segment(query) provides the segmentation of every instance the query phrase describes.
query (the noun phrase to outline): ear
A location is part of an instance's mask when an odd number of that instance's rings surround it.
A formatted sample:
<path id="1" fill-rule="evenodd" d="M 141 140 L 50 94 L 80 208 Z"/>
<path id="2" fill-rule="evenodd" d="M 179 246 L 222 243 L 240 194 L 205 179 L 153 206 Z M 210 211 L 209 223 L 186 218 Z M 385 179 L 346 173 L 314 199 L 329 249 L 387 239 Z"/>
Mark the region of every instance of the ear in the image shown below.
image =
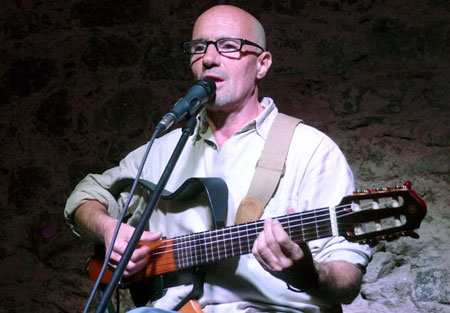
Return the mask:
<path id="1" fill-rule="evenodd" d="M 272 56 L 270 52 L 269 51 L 265 51 L 259 55 L 257 61 L 257 69 L 256 78 L 258 79 L 262 79 L 267 73 L 272 63 Z"/>

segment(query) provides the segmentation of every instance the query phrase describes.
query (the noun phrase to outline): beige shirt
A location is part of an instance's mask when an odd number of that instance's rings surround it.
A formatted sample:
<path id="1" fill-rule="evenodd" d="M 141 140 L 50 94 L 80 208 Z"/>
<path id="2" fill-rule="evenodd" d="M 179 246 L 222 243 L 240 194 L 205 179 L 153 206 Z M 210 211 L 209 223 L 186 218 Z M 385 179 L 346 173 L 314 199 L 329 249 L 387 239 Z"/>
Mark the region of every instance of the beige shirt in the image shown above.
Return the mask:
<path id="1" fill-rule="evenodd" d="M 227 223 L 232 226 L 237 207 L 247 192 L 266 138 L 278 111 L 270 98 L 263 98 L 262 105 L 266 108 L 260 115 L 227 140 L 219 151 L 206 120 L 204 110 L 199 116 L 200 121 L 195 133 L 189 140 L 166 187 L 168 191 L 173 192 L 190 177 L 219 177 L 225 181 L 229 189 Z M 335 143 L 321 132 L 301 123 L 295 130 L 286 161 L 286 170 L 275 195 L 266 206 L 262 218 L 285 215 L 289 206 L 297 212 L 337 205 L 344 196 L 350 194 L 354 189 L 352 173 L 343 155 Z M 203 297 L 199 301 L 206 313 L 213 312 L 327 312 L 328 305 L 306 293 L 289 291 L 285 282 L 274 277 L 262 268 L 252 254 L 230 259 L 208 267 Z M 115 167 L 100 175 L 90 174 L 78 184 L 68 200 L 65 211 L 66 220 L 76 233 L 72 220 L 73 211 L 81 204 L 90 199 L 97 199 L 108 207 L 109 214 L 117 216 L 128 194 L 124 191 L 118 201 L 107 190 L 117 181 L 123 178 L 134 178 L 145 150 L 144 146 L 132 152 Z M 153 213 L 149 225 L 150 230 L 159 230 L 167 237 L 212 229 L 211 214 L 207 206 L 194 206 L 183 211 L 163 202 Z M 316 262 L 346 261 L 365 268 L 371 256 L 370 249 L 366 246 L 347 242 L 343 237 L 331 237 L 308 242 Z M 141 177 L 156 184 L 182 132 L 177 129 L 158 139 L 153 146 Z M 191 290 L 191 286 L 183 285 L 169 289 L 165 296 L 154 303 L 156 307 L 171 309 Z M 144 209 L 145 192 L 139 189 L 130 210 L 135 212 Z"/>

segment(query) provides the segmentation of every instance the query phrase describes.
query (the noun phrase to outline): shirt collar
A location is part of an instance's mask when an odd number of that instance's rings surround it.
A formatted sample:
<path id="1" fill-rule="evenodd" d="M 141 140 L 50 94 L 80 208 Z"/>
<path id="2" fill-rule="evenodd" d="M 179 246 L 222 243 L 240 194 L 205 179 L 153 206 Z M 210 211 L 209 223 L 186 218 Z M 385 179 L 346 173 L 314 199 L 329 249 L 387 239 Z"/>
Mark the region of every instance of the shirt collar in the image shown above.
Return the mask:
<path id="1" fill-rule="evenodd" d="M 237 134 L 246 132 L 254 130 L 265 140 L 266 139 L 271 126 L 278 112 L 278 110 L 272 98 L 264 97 L 260 103 L 265 109 L 254 119 L 245 125 Z M 213 136 L 212 132 L 207 121 L 207 114 L 205 109 L 203 108 L 200 112 L 197 117 L 198 122 L 198 126 L 196 132 L 195 141 L 202 139 L 210 140 Z"/>
<path id="2" fill-rule="evenodd" d="M 278 111 L 272 98 L 264 97 L 260 103 L 265 109 L 253 120 L 243 127 L 239 133 L 247 131 L 254 130 L 265 140 L 267 137 L 270 127 L 278 112 Z"/>

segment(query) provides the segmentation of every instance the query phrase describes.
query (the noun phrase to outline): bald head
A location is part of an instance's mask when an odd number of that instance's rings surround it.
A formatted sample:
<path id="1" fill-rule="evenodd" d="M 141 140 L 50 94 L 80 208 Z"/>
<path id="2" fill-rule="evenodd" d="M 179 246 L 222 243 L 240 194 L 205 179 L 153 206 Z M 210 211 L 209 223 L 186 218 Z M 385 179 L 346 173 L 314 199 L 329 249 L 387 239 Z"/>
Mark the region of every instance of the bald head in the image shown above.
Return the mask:
<path id="1" fill-rule="evenodd" d="M 195 23 L 192 36 L 192 39 L 217 39 L 225 37 L 243 38 L 255 42 L 265 49 L 266 49 L 266 41 L 264 29 L 260 22 L 253 16 L 247 12 L 237 7 L 229 5 L 218 5 L 209 9 L 200 15 Z M 203 37 L 210 32 L 210 38 L 200 38 L 199 36 Z"/>
<path id="2" fill-rule="evenodd" d="M 265 36 L 263 28 L 257 19 L 240 8 L 228 5 L 221 5 L 212 7 L 199 16 L 194 26 L 192 37 L 193 41 L 205 43 L 200 49 L 207 48 L 200 53 L 191 54 L 190 64 L 195 80 L 204 77 L 208 77 L 214 80 L 216 84 L 216 92 L 214 102 L 209 104 L 208 108 L 212 111 L 242 113 L 244 117 L 256 116 L 255 112 L 259 112 L 260 106 L 258 100 L 258 81 L 264 77 L 271 65 L 271 55 L 269 51 L 261 51 L 261 47 L 265 48 Z M 218 51 L 222 49 L 235 49 L 236 45 L 229 41 L 221 41 L 225 46 L 217 46 L 218 40 L 227 38 L 245 39 L 237 50 L 222 52 Z M 214 43 L 213 48 L 209 45 Z"/>

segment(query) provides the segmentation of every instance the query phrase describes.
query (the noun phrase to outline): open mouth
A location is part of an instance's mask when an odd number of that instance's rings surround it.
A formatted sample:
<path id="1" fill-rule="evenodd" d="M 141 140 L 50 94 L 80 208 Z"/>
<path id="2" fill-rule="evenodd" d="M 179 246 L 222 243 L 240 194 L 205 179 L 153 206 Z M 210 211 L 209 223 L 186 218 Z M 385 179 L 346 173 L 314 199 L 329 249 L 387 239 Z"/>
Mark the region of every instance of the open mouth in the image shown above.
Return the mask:
<path id="1" fill-rule="evenodd" d="M 207 74 L 202 77 L 207 77 L 213 79 L 216 84 L 216 86 L 224 81 L 224 79 L 219 76 L 211 74 Z"/>

